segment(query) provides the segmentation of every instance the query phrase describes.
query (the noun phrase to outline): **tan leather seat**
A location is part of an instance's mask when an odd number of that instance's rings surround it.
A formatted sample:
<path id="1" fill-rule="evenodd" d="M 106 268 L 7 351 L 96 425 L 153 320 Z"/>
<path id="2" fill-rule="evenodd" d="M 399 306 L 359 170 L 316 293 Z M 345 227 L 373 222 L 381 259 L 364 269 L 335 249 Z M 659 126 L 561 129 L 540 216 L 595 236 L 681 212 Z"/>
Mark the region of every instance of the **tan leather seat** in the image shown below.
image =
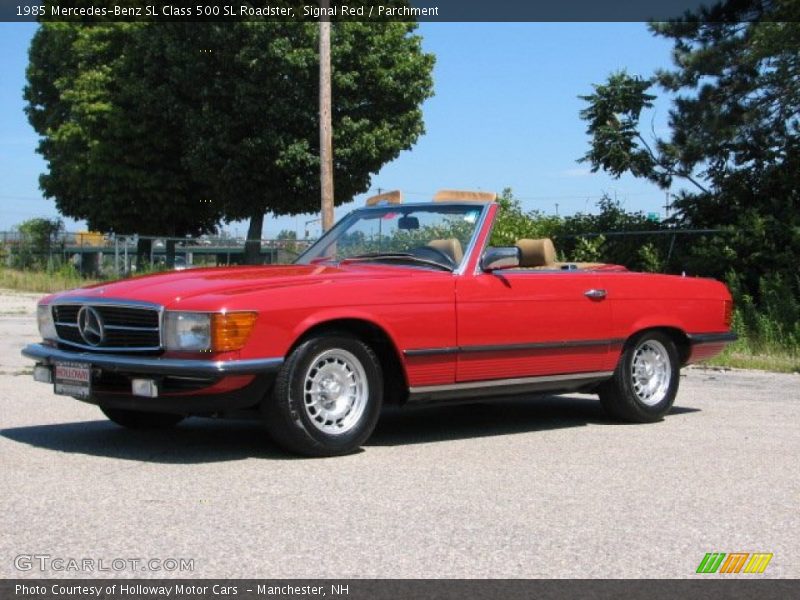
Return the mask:
<path id="1" fill-rule="evenodd" d="M 452 238 L 448 239 L 436 239 L 431 241 L 426 245 L 446 254 L 452 258 L 456 264 L 460 263 L 463 257 L 463 250 L 460 241 L 456 238 Z"/>
<path id="2" fill-rule="evenodd" d="M 520 250 L 521 256 L 520 267 L 525 268 L 557 268 L 555 263 L 556 255 L 554 245 L 551 239 L 547 238 L 541 239 L 523 239 L 517 240 L 516 245 Z"/>

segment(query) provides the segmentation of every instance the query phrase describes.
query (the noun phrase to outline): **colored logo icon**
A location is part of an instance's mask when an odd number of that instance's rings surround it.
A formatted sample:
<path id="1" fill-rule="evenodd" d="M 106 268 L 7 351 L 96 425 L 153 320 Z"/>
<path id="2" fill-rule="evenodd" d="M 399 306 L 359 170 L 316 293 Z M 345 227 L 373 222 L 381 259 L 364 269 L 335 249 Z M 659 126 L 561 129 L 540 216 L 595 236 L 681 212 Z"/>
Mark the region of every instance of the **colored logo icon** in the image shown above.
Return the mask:
<path id="1" fill-rule="evenodd" d="M 738 574 L 740 573 L 751 574 L 763 573 L 773 557 L 773 553 L 706 553 L 704 557 L 697 568 L 696 573 L 705 574 L 711 574 L 715 573 L 726 574 Z"/>

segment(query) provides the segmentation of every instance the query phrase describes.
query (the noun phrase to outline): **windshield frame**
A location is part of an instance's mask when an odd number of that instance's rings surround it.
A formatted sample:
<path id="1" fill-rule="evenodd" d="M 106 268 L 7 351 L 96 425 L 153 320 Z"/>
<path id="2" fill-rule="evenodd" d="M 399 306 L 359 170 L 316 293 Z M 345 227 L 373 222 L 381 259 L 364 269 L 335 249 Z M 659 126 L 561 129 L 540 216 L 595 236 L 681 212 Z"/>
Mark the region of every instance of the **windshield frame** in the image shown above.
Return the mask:
<path id="1" fill-rule="evenodd" d="M 476 220 L 474 229 L 464 251 L 462 261 L 451 271 L 455 274 L 463 273 L 473 251 L 479 236 L 484 227 L 489 208 L 492 203 L 486 202 L 433 202 L 398 204 L 382 204 L 374 206 L 357 208 L 343 217 L 308 248 L 296 258 L 293 264 L 312 264 L 312 260 L 320 262 L 332 262 L 337 264 L 348 259 L 344 258 L 340 259 L 318 257 L 314 259 L 305 259 L 317 247 L 326 245 L 336 236 L 346 229 L 356 220 L 369 213 L 389 210 L 409 213 L 430 207 L 435 212 L 436 208 L 443 207 L 471 209 L 480 208 L 480 213 Z M 400 265 L 399 263 L 392 266 L 402 266 L 408 268 L 410 264 Z M 388 262 L 383 264 L 393 264 Z"/>

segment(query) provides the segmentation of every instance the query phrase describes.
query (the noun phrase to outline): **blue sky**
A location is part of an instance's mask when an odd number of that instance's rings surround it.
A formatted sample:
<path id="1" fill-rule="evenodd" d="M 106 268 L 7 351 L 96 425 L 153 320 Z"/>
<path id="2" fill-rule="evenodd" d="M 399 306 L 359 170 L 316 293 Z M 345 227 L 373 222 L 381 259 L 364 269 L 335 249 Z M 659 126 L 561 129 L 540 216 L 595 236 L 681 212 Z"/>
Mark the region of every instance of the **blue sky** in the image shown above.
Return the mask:
<path id="1" fill-rule="evenodd" d="M 586 166 L 575 162 L 587 149 L 586 125 L 577 116 L 584 103 L 576 97 L 591 92 L 591 84 L 602 82 L 611 71 L 623 68 L 634 74 L 650 75 L 656 68 L 669 66 L 671 44 L 650 34 L 643 23 L 425 23 L 419 27 L 426 51 L 436 54 L 435 96 L 423 105 L 427 132 L 415 146 L 373 176 L 373 190 L 403 189 L 409 200 L 422 200 L 441 188 L 494 190 L 511 187 L 527 209 L 538 209 L 563 214 L 592 211 L 598 196 L 604 192 L 617 196 L 628 209 L 663 213 L 664 192 L 644 181 L 626 177 L 616 180 L 602 173 L 590 174 Z M 52 202 L 42 198 L 37 179 L 46 163 L 35 153 L 37 138 L 24 115 L 22 97 L 28 45 L 36 27 L 32 23 L 0 23 L 0 230 L 5 230 L 30 217 L 58 215 Z M 264 237 L 272 237 L 282 228 L 297 229 L 302 236 L 308 217 L 266 218 Z M 653 118 L 656 130 L 663 133 L 668 105 L 657 103 Z M 337 218 L 363 201 L 363 196 L 337 209 Z M 227 228 L 234 233 L 245 234 L 245 224 L 232 224 Z M 85 224 L 67 220 L 68 230 L 85 229 Z"/>

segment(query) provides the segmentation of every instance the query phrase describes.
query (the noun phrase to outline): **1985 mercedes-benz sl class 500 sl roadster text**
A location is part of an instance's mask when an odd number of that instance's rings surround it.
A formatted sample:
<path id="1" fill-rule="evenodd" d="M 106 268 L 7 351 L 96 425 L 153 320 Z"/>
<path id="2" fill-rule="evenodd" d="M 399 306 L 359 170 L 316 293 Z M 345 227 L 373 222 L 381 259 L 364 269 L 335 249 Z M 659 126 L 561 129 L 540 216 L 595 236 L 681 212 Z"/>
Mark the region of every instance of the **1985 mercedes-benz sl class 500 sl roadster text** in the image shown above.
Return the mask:
<path id="1" fill-rule="evenodd" d="M 383 405 L 475 401 L 514 393 L 596 392 L 605 410 L 616 419 L 637 422 L 658 421 L 670 410 L 678 390 L 680 366 L 716 355 L 735 337 L 729 330 L 733 303 L 725 285 L 709 279 L 636 273 L 615 265 L 556 262 L 554 246 L 549 239 L 520 239 L 511 247 L 492 247 L 489 242 L 499 207 L 488 194 L 443 191 L 430 203 L 403 203 L 392 193 L 348 214 L 291 265 L 194 269 L 134 278 L 47 296 L 38 305 L 38 326 L 44 341 L 24 347 L 23 354 L 36 361 L 33 377 L 54 386 L 55 392 L 96 404 L 114 423 L 135 428 L 172 426 L 188 415 L 215 416 L 250 414 L 260 417 L 275 442 L 296 453 L 319 456 L 350 453 L 368 440 Z"/>

